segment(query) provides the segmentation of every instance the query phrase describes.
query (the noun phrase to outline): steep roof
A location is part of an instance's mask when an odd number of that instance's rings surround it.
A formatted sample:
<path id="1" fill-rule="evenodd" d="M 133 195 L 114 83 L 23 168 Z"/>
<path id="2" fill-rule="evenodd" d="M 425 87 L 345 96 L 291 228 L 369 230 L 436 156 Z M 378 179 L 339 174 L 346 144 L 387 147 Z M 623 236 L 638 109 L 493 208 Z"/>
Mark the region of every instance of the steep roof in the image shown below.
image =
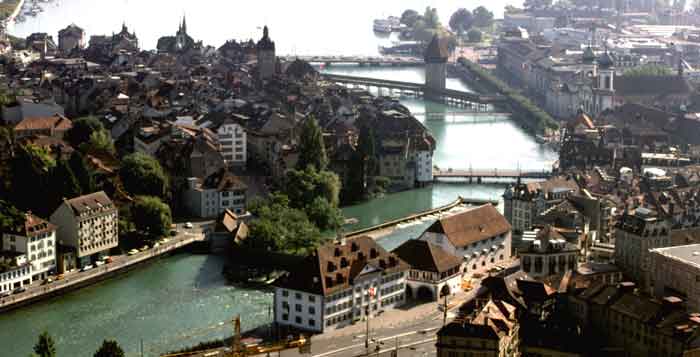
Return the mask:
<path id="1" fill-rule="evenodd" d="M 81 196 L 65 201 L 66 204 L 73 210 L 74 214 L 79 215 L 85 212 L 92 210 L 96 210 L 101 209 L 107 207 L 113 207 L 113 203 L 104 191 L 94 193 L 90 194 Z"/>
<path id="2" fill-rule="evenodd" d="M 689 95 L 693 90 L 686 78 L 674 75 L 669 76 L 621 76 L 615 78 L 615 92 L 622 96 L 645 96 L 654 95 L 658 96 L 675 95 Z"/>
<path id="3" fill-rule="evenodd" d="M 30 130 L 62 130 L 64 131 L 69 129 L 73 126 L 71 120 L 61 115 L 57 114 L 49 117 L 30 117 L 26 118 L 17 124 L 14 129 L 15 131 Z"/>
<path id="4" fill-rule="evenodd" d="M 381 271 L 386 274 L 404 271 L 408 270 L 409 266 L 395 255 L 386 251 L 371 238 L 367 236 L 349 239 L 345 244 L 329 243 L 318 248 L 310 255 L 289 274 L 279 280 L 277 285 L 282 288 L 286 288 L 321 295 L 327 295 L 347 289 L 352 285 L 355 279 L 362 275 L 363 271 Z"/>
<path id="5" fill-rule="evenodd" d="M 242 190 L 247 188 L 247 185 L 238 177 L 226 169 L 222 169 L 211 175 L 204 180 L 204 187 L 211 189 L 215 189 L 218 191 L 225 191 Z"/>
<path id="6" fill-rule="evenodd" d="M 511 230 L 511 226 L 502 214 L 500 214 L 492 204 L 488 204 L 445 218 L 438 220 L 425 231 L 445 235 L 455 247 L 465 247 L 476 242 L 509 232 Z"/>
<path id="7" fill-rule="evenodd" d="M 58 228 L 49 222 L 29 212 L 22 216 L 22 218 L 15 221 L 5 232 L 8 233 L 28 237 L 56 230 Z"/>
<path id="8" fill-rule="evenodd" d="M 461 265 L 462 259 L 449 253 L 440 247 L 430 242 L 412 239 L 407 241 L 397 248 L 392 251 L 396 255 L 410 265 L 413 269 L 439 273 L 446 272 Z"/>
<path id="9" fill-rule="evenodd" d="M 425 63 L 445 63 L 449 57 L 449 53 L 446 39 L 440 37 L 436 34 L 431 41 L 426 50 L 425 55 Z"/>

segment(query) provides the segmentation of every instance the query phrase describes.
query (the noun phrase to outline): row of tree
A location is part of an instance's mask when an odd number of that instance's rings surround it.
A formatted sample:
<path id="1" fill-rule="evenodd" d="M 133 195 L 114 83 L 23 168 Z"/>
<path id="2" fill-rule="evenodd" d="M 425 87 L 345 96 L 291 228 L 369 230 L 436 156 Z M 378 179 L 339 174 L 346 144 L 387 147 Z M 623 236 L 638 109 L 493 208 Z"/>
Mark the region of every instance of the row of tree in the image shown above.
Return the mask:
<path id="1" fill-rule="evenodd" d="M 447 39 L 450 47 L 452 50 L 456 45 L 456 38 L 449 33 L 442 25 L 436 8 L 431 7 L 427 7 L 422 15 L 416 11 L 411 9 L 404 11 L 401 17 L 401 23 L 412 29 L 412 40 L 428 43 L 436 34 Z"/>
<path id="2" fill-rule="evenodd" d="M 459 34 L 465 33 L 474 27 L 479 28 L 487 28 L 492 26 L 494 19 L 494 14 L 483 6 L 479 6 L 471 12 L 465 8 L 458 9 L 451 17 L 449 23 L 451 29 Z"/>
<path id="3" fill-rule="evenodd" d="M 54 340 L 47 332 L 43 332 L 38 338 L 38 340 L 33 348 L 34 353 L 29 355 L 31 357 L 57 357 L 57 351 Z M 95 357 L 124 357 L 125 353 L 118 343 L 113 340 L 104 340 L 102 344 L 99 348 L 93 355 Z"/>

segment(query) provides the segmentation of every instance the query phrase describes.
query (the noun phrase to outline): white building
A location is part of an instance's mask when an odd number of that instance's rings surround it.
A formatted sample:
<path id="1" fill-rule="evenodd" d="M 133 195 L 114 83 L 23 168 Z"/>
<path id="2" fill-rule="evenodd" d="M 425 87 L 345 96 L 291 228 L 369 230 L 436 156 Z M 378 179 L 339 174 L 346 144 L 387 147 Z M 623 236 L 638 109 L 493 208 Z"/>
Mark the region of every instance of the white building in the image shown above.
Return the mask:
<path id="1" fill-rule="evenodd" d="M 112 248 L 118 246 L 118 209 L 104 192 L 98 192 L 64 201 L 54 212 L 49 221 L 58 226 L 57 237 L 60 245 L 74 248 L 81 267 L 90 264 Z"/>
<path id="2" fill-rule="evenodd" d="M 245 116 L 237 114 L 229 114 L 221 112 L 216 112 L 208 115 L 202 119 L 197 123 L 197 127 L 203 130 L 205 129 L 210 131 L 214 134 L 218 149 L 224 158 L 226 166 L 245 167 L 247 160 L 247 133 L 243 125 L 249 118 Z"/>
<path id="3" fill-rule="evenodd" d="M 387 252 L 370 237 L 363 236 L 343 242 L 330 243 L 318 248 L 310 255 L 292 272 L 278 281 L 274 296 L 275 323 L 299 329 L 318 332 L 333 328 L 344 327 L 369 314 L 370 318 L 380 312 L 401 305 L 405 302 L 405 286 L 406 276 L 409 268 L 407 264 L 393 254 Z"/>
<path id="4" fill-rule="evenodd" d="M 659 298 L 670 296 L 674 296 L 683 299 L 686 303 L 688 311 L 696 312 L 700 310 L 700 244 L 689 245 L 654 249 L 650 251 L 651 260 L 650 279 L 653 289 L 654 295 Z"/>
<path id="5" fill-rule="evenodd" d="M 415 161 L 416 172 L 415 179 L 419 186 L 422 186 L 433 182 L 433 153 L 434 145 L 425 138 L 423 143 L 416 148 L 414 161 Z"/>
<path id="6" fill-rule="evenodd" d="M 527 248 L 518 252 L 520 259 L 520 270 L 535 278 L 546 277 L 553 275 L 562 275 L 568 271 L 572 271 L 576 270 L 579 249 L 576 245 L 566 241 L 565 237 L 550 226 L 547 226 L 538 232 L 536 238 L 531 240 L 524 239 L 523 242 L 527 244 Z"/>
<path id="7" fill-rule="evenodd" d="M 20 253 L 4 252 L 0 252 L 0 296 L 5 295 L 13 291 L 31 283 L 31 266 L 27 260 L 26 255 Z"/>
<path id="8" fill-rule="evenodd" d="M 185 203 L 191 213 L 199 217 L 206 218 L 211 218 L 216 217 L 225 211 L 230 210 L 237 214 L 244 214 L 246 211 L 246 204 L 247 186 L 236 176 L 227 170 L 223 169 L 202 180 L 198 178 L 189 178 L 187 189 L 184 194 L 185 198 Z"/>
<path id="9" fill-rule="evenodd" d="M 32 281 L 42 280 L 46 278 L 56 270 L 56 226 L 28 212 L 19 222 L 15 222 L 15 226 L 3 232 L 2 248 L 6 251 L 14 252 L 26 255 L 28 261 L 31 265 L 31 273 Z"/>
<path id="10" fill-rule="evenodd" d="M 508 263 L 511 257 L 511 226 L 503 215 L 499 213 L 493 205 L 488 204 L 436 221 L 418 239 L 430 242 L 441 247 L 450 254 L 458 256 L 463 258 L 463 273 L 485 272 L 499 265 Z"/>
<path id="11" fill-rule="evenodd" d="M 454 295 L 461 290 L 462 275 L 461 270 L 462 258 L 448 253 L 440 247 L 432 243 L 419 240 L 409 240 L 391 252 L 410 265 L 410 270 L 406 280 L 407 290 L 407 296 L 422 300 L 434 300 L 446 295 Z"/>

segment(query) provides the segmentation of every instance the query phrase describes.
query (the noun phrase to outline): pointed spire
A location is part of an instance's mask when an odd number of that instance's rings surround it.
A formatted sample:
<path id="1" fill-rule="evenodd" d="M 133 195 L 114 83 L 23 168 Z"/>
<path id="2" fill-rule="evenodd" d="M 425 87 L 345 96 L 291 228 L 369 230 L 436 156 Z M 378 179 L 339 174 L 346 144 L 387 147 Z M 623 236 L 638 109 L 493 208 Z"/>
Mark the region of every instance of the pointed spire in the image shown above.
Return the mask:
<path id="1" fill-rule="evenodd" d="M 263 31 L 263 38 L 269 38 L 269 31 L 267 25 L 265 25 Z"/>
<path id="2" fill-rule="evenodd" d="M 186 34 L 187 33 L 186 16 L 187 15 L 183 14 L 181 27 L 181 31 Z"/>

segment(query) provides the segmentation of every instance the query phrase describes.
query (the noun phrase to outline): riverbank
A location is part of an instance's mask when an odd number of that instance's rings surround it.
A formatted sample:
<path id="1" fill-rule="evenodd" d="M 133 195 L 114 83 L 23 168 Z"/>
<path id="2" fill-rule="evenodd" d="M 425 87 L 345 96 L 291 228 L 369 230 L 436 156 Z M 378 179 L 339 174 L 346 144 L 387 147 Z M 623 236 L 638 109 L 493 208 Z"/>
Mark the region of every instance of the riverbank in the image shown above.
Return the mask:
<path id="1" fill-rule="evenodd" d="M 26 291 L 0 299 L 0 313 L 25 306 L 35 302 L 64 294 L 105 280 L 114 277 L 131 270 L 148 261 L 171 253 L 176 250 L 187 246 L 193 243 L 203 241 L 203 233 L 184 233 L 171 239 L 157 247 L 132 255 L 113 256 L 111 263 L 82 272 L 65 273 L 63 279 L 44 285 L 35 284 L 28 287 Z"/>

